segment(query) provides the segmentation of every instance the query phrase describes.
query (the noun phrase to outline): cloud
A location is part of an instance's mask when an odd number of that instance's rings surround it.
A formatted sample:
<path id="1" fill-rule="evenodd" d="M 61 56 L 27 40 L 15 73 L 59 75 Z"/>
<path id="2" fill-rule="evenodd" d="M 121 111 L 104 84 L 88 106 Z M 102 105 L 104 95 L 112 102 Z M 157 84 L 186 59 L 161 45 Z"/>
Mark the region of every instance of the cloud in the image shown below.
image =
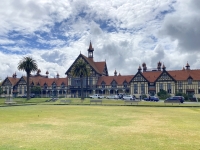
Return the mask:
<path id="1" fill-rule="evenodd" d="M 179 50 L 183 52 L 191 53 L 192 52 L 196 52 L 200 50 L 200 26 L 199 28 L 200 20 L 200 15 L 199 17 L 200 9 L 200 2 L 198 1 L 193 0 L 188 4 L 187 2 L 183 3 L 181 3 L 181 2 L 177 4 L 177 9 L 178 11 L 176 13 L 169 15 L 165 18 L 163 26 L 160 32 L 160 36 L 161 35 L 164 37 L 168 37 L 172 40 L 176 40 L 178 41 L 178 45 L 177 50 Z"/>

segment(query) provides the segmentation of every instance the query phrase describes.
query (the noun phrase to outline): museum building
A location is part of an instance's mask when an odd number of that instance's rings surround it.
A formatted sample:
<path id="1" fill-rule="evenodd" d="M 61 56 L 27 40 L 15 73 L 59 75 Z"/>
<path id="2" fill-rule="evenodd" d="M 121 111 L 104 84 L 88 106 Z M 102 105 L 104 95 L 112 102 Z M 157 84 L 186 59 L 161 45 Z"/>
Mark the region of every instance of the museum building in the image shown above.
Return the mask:
<path id="1" fill-rule="evenodd" d="M 144 94 L 147 95 L 155 95 L 162 90 L 166 91 L 173 96 L 177 92 L 181 92 L 186 94 L 195 95 L 196 97 L 200 97 L 200 69 L 190 69 L 190 65 L 187 63 L 185 67 L 180 70 L 167 70 L 164 64 L 158 62 L 155 69 L 147 69 L 146 63 L 144 63 L 138 67 L 138 72 L 134 75 L 123 75 L 119 73 L 115 70 L 112 76 L 109 76 L 106 61 L 95 62 L 93 56 L 94 49 L 92 46 L 91 41 L 88 50 L 88 56 L 81 54 L 76 58 L 74 62 L 65 73 L 67 76 L 64 78 L 60 78 L 58 73 L 53 79 L 48 77 L 49 72 L 46 70 L 46 75 L 42 75 L 40 68 L 35 75 L 32 74 L 30 78 L 30 89 L 36 86 L 40 87 L 40 91 L 38 94 L 42 97 L 81 97 L 81 88 L 80 77 L 73 77 L 72 72 L 74 65 L 80 60 L 84 61 L 90 71 L 90 76 L 83 78 L 83 84 L 84 96 L 87 97 L 92 94 L 96 93 L 106 95 L 123 93 L 128 94 L 134 95 L 137 97 Z M 5 97 L 10 96 L 18 97 L 22 96 L 26 94 L 26 84 L 27 78 L 24 76 L 17 78 L 16 72 L 11 77 L 7 77 L 2 83 L 2 88 L 4 92 L 1 96 Z"/>

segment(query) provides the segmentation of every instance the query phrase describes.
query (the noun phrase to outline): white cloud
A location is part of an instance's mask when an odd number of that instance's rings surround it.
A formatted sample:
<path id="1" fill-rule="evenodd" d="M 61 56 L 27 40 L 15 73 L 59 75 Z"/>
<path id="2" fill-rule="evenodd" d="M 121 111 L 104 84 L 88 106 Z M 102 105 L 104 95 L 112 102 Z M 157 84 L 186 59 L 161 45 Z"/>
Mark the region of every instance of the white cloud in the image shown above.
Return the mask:
<path id="1" fill-rule="evenodd" d="M 181 69 L 188 61 L 192 68 L 199 68 L 200 56 L 197 52 L 200 48 L 199 41 L 200 30 L 199 25 L 199 20 L 200 3 L 195 0 L 188 1 L 174 0 L 121 0 L 101 1 L 97 0 L 89 1 L 76 0 L 72 1 L 68 0 L 61 0 L 57 1 L 53 0 L 16 0 L 2 0 L 0 4 L 0 17 L 1 21 L 0 28 L 0 49 L 1 65 L 0 70 L 1 72 L 0 77 L 4 78 L 11 75 L 16 71 L 19 76 L 26 73 L 17 71 L 17 65 L 20 59 L 25 55 L 30 55 L 38 62 L 38 66 L 44 75 L 47 69 L 52 77 L 59 73 L 61 77 L 64 77 L 66 71 L 80 53 L 87 55 L 90 39 L 94 48 L 94 58 L 97 62 L 106 60 L 109 73 L 112 76 L 115 69 L 123 75 L 136 73 L 139 65 L 146 62 L 148 68 L 153 68 L 157 67 L 157 62 L 160 61 L 169 69 Z"/>

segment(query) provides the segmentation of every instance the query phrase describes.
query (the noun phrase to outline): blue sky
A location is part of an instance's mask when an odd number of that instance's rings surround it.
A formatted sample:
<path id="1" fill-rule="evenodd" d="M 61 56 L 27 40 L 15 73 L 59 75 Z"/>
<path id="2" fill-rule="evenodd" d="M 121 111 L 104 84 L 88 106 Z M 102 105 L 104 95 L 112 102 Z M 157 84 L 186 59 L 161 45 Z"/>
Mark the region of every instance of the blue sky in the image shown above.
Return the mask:
<path id="1" fill-rule="evenodd" d="M 105 0 L 89 0 L 85 1 L 79 0 L 61 0 L 57 1 L 53 0 L 1 0 L 0 5 L 0 17 L 1 21 L 0 28 L 0 60 L 1 64 L 0 69 L 0 78 L 3 79 L 8 76 L 12 76 L 15 71 L 19 77 L 26 73 L 17 70 L 17 65 L 24 56 L 32 56 L 37 62 L 43 74 L 48 70 L 52 78 L 58 73 L 61 77 L 65 77 L 65 73 L 77 56 L 81 53 L 87 56 L 87 51 L 90 40 L 94 48 L 94 61 L 102 61 L 106 60 L 109 74 L 113 76 L 115 68 L 121 75 L 131 75 L 136 73 L 139 65 L 145 62 L 148 68 L 156 68 L 158 60 L 164 63 L 168 70 L 177 69 L 181 69 L 188 62 L 193 69 L 200 69 L 200 56 L 198 52 L 200 48 L 200 29 L 199 25 L 200 19 L 200 2 L 193 0 L 187 0 L 183 1 L 179 0 L 112 0 L 109 1 Z"/>

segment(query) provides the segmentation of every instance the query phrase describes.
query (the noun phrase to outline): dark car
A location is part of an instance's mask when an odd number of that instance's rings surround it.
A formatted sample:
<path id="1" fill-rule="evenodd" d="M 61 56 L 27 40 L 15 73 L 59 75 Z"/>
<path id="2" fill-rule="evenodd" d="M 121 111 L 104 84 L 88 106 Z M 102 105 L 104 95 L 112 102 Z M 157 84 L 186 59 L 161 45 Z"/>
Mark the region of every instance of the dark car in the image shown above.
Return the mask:
<path id="1" fill-rule="evenodd" d="M 155 96 L 150 96 L 146 98 L 143 99 L 146 101 L 154 101 L 158 102 L 159 100 L 159 98 Z"/>
<path id="2" fill-rule="evenodd" d="M 35 94 L 30 94 L 30 98 L 34 98 L 35 96 Z M 26 94 L 21 97 L 23 98 L 27 98 L 27 95 Z"/>
<path id="3" fill-rule="evenodd" d="M 182 104 L 184 101 L 184 97 L 182 96 L 175 96 L 165 99 L 169 101 L 170 100 L 179 100 Z"/>

